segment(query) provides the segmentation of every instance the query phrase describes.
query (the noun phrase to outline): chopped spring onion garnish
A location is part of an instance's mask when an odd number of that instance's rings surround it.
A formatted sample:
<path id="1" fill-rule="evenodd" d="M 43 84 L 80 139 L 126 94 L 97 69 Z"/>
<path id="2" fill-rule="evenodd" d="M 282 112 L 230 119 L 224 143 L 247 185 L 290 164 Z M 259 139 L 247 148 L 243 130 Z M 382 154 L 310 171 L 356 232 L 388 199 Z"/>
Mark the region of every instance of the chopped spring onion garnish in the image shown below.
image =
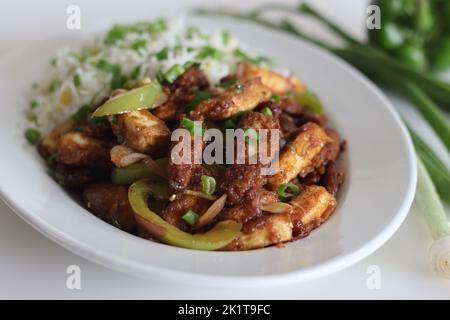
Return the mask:
<path id="1" fill-rule="evenodd" d="M 73 78 L 73 80 L 75 87 L 79 87 L 81 84 L 81 80 L 79 74 L 76 74 Z"/>
<path id="2" fill-rule="evenodd" d="M 161 85 L 157 82 L 153 82 L 143 86 L 129 91 L 123 94 L 114 97 L 105 102 L 103 105 L 96 109 L 92 116 L 99 117 L 109 115 L 113 115 L 143 109 L 148 109 L 153 108 L 165 102 L 167 98 L 163 92 Z"/>
<path id="3" fill-rule="evenodd" d="M 276 103 L 280 102 L 280 96 L 278 95 L 271 95 L 273 96 L 269 99 L 273 102 Z"/>
<path id="4" fill-rule="evenodd" d="M 235 78 L 233 79 L 231 79 L 224 82 L 220 84 L 220 87 L 227 88 L 228 88 L 236 84 L 238 80 Z"/>
<path id="5" fill-rule="evenodd" d="M 113 64 L 104 59 L 100 59 L 97 64 L 97 68 L 105 72 L 111 73 L 114 74 L 114 73 L 118 73 L 122 70 L 119 69 L 121 69 L 119 65 Z"/>
<path id="6" fill-rule="evenodd" d="M 255 129 L 251 128 L 249 128 L 244 131 L 244 139 L 246 144 L 253 145 L 258 143 L 259 141 L 259 136 Z"/>
<path id="7" fill-rule="evenodd" d="M 192 226 L 195 225 L 199 218 L 198 214 L 193 211 L 190 208 L 182 217 L 182 219 L 190 225 Z"/>
<path id="8" fill-rule="evenodd" d="M 38 105 L 37 101 L 33 100 L 34 101 L 31 101 L 30 107 L 33 109 L 37 107 Z"/>
<path id="9" fill-rule="evenodd" d="M 222 34 L 222 39 L 224 44 L 227 45 L 229 43 L 230 39 L 230 33 L 227 31 L 223 31 Z"/>
<path id="10" fill-rule="evenodd" d="M 89 105 L 83 105 L 71 116 L 73 117 L 71 117 L 74 122 L 78 124 L 79 123 L 86 119 L 91 109 Z"/>
<path id="11" fill-rule="evenodd" d="M 243 84 L 239 83 L 235 85 L 234 88 L 237 93 L 242 93 L 244 92 L 244 88 Z"/>
<path id="12" fill-rule="evenodd" d="M 197 107 L 201 102 L 210 98 L 211 98 L 211 93 L 207 91 L 201 90 L 200 90 L 196 92 L 191 102 L 189 103 L 187 107 L 187 111 L 190 111 Z"/>
<path id="13" fill-rule="evenodd" d="M 197 56 L 197 59 L 201 59 L 201 60 L 205 59 L 209 57 L 219 60 L 223 57 L 223 53 L 216 49 L 210 46 L 204 46 L 200 51 Z"/>
<path id="14" fill-rule="evenodd" d="M 138 39 L 140 40 L 136 40 L 132 45 L 132 48 L 137 51 L 139 51 L 139 49 L 143 48 L 147 45 L 147 41 L 143 39 Z"/>
<path id="15" fill-rule="evenodd" d="M 273 116 L 272 110 L 268 107 L 266 107 L 262 109 L 261 113 L 266 116 L 271 117 Z"/>
<path id="16" fill-rule="evenodd" d="M 156 57 L 158 61 L 166 60 L 168 57 L 168 53 L 169 49 L 166 47 L 165 47 L 156 54 Z"/>
<path id="17" fill-rule="evenodd" d="M 202 190 L 204 194 L 210 195 L 214 194 L 214 193 L 216 189 L 216 181 L 213 177 L 204 175 L 202 175 L 201 178 Z"/>
<path id="18" fill-rule="evenodd" d="M 135 80 L 139 77 L 141 70 L 141 65 L 137 65 L 131 72 L 129 76 L 129 77 L 131 80 Z"/>
<path id="19" fill-rule="evenodd" d="M 62 84 L 63 83 L 59 80 L 55 79 L 56 80 L 52 80 L 49 84 L 48 89 L 49 93 L 52 93 L 58 89 Z"/>
<path id="20" fill-rule="evenodd" d="M 450 224 L 448 220 L 442 204 L 431 179 L 424 165 L 419 157 L 417 157 L 418 173 L 418 179 L 415 200 L 415 204 L 418 208 L 418 211 L 422 213 L 429 227 L 434 242 L 429 250 L 429 259 L 433 268 L 438 275 L 448 278 L 450 278 Z"/>
<path id="21" fill-rule="evenodd" d="M 163 76 L 166 81 L 170 83 L 174 82 L 185 70 L 180 64 L 175 64 L 164 73 Z"/>
<path id="22" fill-rule="evenodd" d="M 25 136 L 27 140 L 31 145 L 35 145 L 39 142 L 41 135 L 40 131 L 39 131 L 35 129 L 27 129 L 25 132 Z"/>
<path id="23" fill-rule="evenodd" d="M 285 184 L 281 184 L 277 189 L 277 194 L 282 198 L 287 198 L 298 195 L 300 192 L 299 187 L 296 185 L 292 183 L 283 183 Z M 288 188 L 290 192 L 287 192 Z"/>
<path id="24" fill-rule="evenodd" d="M 127 144 L 128 140 L 124 136 L 118 135 L 117 138 L 117 143 L 121 145 L 123 145 Z"/>
<path id="25" fill-rule="evenodd" d="M 199 121 L 194 121 L 187 118 L 183 118 L 181 121 L 181 126 L 189 131 L 191 135 L 197 136 L 198 135 L 203 135 L 204 131 L 204 129 Z"/>
<path id="26" fill-rule="evenodd" d="M 97 68 L 105 72 L 110 73 L 112 74 L 111 87 L 112 89 L 116 89 L 121 87 L 123 85 L 126 80 L 126 78 L 122 76 L 121 68 L 120 65 L 115 64 L 111 64 L 111 63 L 104 59 L 100 59 L 97 64 Z"/>

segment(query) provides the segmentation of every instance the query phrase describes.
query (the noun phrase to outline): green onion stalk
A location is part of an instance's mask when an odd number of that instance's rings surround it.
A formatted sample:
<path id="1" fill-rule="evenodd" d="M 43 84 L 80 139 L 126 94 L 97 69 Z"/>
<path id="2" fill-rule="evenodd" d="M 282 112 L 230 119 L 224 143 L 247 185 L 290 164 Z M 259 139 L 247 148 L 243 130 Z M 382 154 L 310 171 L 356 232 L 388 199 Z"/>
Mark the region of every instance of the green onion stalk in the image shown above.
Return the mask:
<path id="1" fill-rule="evenodd" d="M 437 193 L 434 185 L 421 159 L 417 156 L 418 172 L 418 180 L 416 194 L 414 202 L 415 205 L 424 217 L 427 223 L 434 241 L 429 250 L 429 260 L 431 265 L 436 273 L 441 276 L 450 279 L 450 224 L 448 220 L 443 206 Z"/>

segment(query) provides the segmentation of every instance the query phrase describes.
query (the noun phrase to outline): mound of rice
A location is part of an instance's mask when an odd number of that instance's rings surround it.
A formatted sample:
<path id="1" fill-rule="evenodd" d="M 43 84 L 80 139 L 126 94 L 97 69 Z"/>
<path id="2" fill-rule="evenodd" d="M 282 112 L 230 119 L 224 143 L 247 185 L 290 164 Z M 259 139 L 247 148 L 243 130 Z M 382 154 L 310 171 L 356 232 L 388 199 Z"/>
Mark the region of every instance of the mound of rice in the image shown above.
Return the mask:
<path id="1" fill-rule="evenodd" d="M 226 31 L 206 32 L 196 27 L 186 25 L 183 19 L 169 21 L 160 19 L 150 22 L 140 22 L 129 25 L 115 25 L 105 34 L 99 37 L 90 45 L 77 50 L 63 48 L 50 62 L 47 78 L 35 83 L 27 116 L 27 127 L 38 129 L 42 134 L 46 134 L 56 125 L 75 113 L 81 106 L 94 104 L 113 89 L 123 86 L 126 82 L 147 77 L 154 79 L 164 78 L 171 81 L 193 63 L 198 63 L 212 84 L 218 83 L 221 78 L 234 71 L 239 61 L 250 60 L 254 63 L 267 64 L 267 59 L 249 53 L 241 43 Z"/>

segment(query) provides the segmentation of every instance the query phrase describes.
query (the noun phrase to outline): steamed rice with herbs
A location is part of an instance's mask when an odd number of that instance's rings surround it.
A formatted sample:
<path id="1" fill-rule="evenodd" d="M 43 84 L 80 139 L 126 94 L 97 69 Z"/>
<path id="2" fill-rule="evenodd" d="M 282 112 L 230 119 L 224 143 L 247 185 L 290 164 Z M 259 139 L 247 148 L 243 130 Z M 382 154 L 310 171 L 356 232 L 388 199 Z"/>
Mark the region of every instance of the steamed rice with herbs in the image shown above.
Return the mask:
<path id="1" fill-rule="evenodd" d="M 159 19 L 151 22 L 115 25 L 105 34 L 96 39 L 92 44 L 79 50 L 64 48 L 51 59 L 46 78 L 34 84 L 30 107 L 27 111 L 27 127 L 32 129 L 26 132 L 27 140 L 37 140 L 41 134 L 45 134 L 54 126 L 75 113 L 81 107 L 94 105 L 112 90 L 126 85 L 134 80 L 149 77 L 153 79 L 164 79 L 171 82 L 192 64 L 198 63 L 210 82 L 215 85 L 223 77 L 233 72 L 240 61 L 247 60 L 259 64 L 268 64 L 267 59 L 248 52 L 242 44 L 227 31 L 207 32 L 193 26 L 187 26 L 182 19 L 171 21 Z"/>

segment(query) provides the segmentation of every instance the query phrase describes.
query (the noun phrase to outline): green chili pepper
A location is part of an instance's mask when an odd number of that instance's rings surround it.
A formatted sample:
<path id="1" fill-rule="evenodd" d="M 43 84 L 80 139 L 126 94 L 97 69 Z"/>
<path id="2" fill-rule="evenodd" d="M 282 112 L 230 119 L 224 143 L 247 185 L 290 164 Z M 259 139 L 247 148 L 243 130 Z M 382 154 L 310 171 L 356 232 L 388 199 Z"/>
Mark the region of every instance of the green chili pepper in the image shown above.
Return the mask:
<path id="1" fill-rule="evenodd" d="M 218 223 L 210 230 L 204 233 L 192 234 L 184 232 L 167 222 L 154 212 L 149 209 L 147 202 L 147 198 L 152 195 L 157 187 L 150 180 L 140 180 L 132 185 L 129 190 L 129 199 L 131 206 L 138 218 L 138 221 L 150 232 L 156 237 L 162 241 L 168 244 L 185 248 L 201 250 L 215 250 L 223 248 L 234 240 L 240 233 L 243 224 L 232 221 L 223 221 Z"/>
<path id="2" fill-rule="evenodd" d="M 162 89 L 161 85 L 157 82 L 153 82 L 149 84 L 129 91 L 121 95 L 112 98 L 107 101 L 101 106 L 97 108 L 93 114 L 94 117 L 99 117 L 109 115 L 119 114 L 142 109 L 154 108 L 164 102 L 167 98 Z"/>

